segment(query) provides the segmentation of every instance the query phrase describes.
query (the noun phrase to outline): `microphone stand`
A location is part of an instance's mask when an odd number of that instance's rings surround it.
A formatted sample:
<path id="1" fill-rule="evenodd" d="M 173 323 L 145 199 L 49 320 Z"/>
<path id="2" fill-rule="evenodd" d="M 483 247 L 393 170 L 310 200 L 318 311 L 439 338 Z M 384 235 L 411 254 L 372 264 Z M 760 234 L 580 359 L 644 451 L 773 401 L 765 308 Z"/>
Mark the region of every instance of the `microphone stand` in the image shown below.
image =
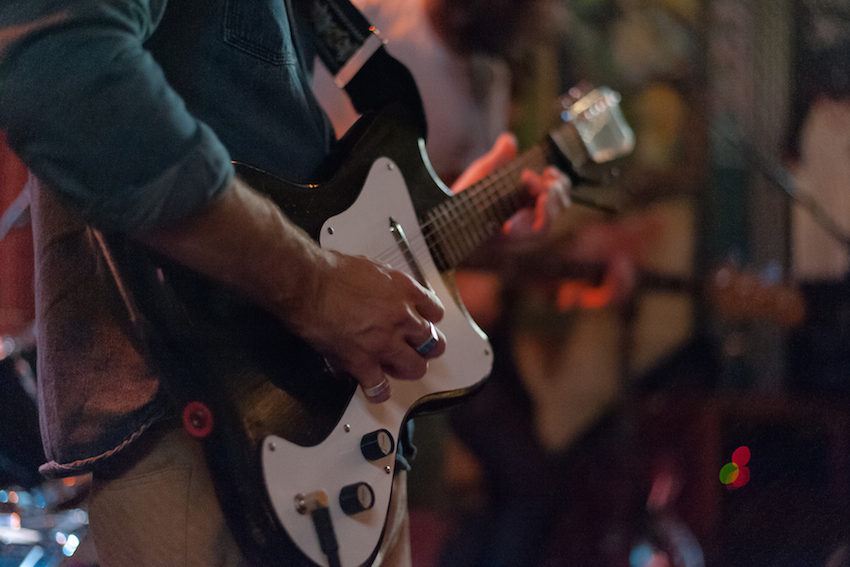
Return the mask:
<path id="1" fill-rule="evenodd" d="M 807 211 L 815 222 L 830 234 L 832 238 L 844 247 L 848 255 L 850 255 L 850 234 L 842 229 L 836 221 L 817 201 L 813 196 L 799 187 L 795 182 L 789 170 L 775 159 L 768 157 L 758 150 L 751 144 L 739 138 L 735 139 L 730 136 L 715 130 L 716 134 L 725 140 L 736 149 L 742 151 L 747 158 L 747 163 L 751 165 L 771 183 L 773 187 L 780 190 L 784 196 Z"/>

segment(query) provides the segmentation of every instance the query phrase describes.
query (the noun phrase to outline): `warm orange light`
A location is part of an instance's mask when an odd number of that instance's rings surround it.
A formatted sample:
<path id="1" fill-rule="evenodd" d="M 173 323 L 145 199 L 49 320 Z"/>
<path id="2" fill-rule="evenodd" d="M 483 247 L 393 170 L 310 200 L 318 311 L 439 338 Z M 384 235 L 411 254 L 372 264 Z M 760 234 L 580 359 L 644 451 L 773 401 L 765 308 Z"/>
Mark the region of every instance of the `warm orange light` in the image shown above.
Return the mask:
<path id="1" fill-rule="evenodd" d="M 607 278 L 600 287 L 588 287 L 583 291 L 581 306 L 585 309 L 600 309 L 610 304 L 613 299 L 613 286 Z"/>
<path id="2" fill-rule="evenodd" d="M 578 308 L 591 310 L 603 308 L 612 303 L 614 296 L 615 286 L 612 280 L 606 277 L 605 281 L 598 287 L 594 287 L 583 281 L 566 281 L 559 286 L 557 297 L 557 306 L 559 310 L 566 311 Z"/>
<path id="3" fill-rule="evenodd" d="M 581 297 L 585 283 L 578 281 L 568 281 L 561 284 L 558 290 L 556 304 L 558 309 L 562 311 L 568 311 L 574 309 L 579 306 Z"/>

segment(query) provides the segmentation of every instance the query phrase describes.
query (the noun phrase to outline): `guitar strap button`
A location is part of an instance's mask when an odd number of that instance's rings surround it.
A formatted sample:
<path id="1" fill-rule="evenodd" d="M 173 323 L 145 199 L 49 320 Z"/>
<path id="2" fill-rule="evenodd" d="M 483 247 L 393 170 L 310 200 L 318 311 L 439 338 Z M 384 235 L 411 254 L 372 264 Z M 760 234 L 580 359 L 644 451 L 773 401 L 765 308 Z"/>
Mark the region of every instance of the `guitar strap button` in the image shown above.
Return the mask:
<path id="1" fill-rule="evenodd" d="M 203 438 L 207 436 L 212 432 L 213 426 L 213 416 L 211 411 L 205 404 L 195 401 L 187 404 L 184 409 L 182 419 L 184 427 L 189 434 L 197 438 Z"/>

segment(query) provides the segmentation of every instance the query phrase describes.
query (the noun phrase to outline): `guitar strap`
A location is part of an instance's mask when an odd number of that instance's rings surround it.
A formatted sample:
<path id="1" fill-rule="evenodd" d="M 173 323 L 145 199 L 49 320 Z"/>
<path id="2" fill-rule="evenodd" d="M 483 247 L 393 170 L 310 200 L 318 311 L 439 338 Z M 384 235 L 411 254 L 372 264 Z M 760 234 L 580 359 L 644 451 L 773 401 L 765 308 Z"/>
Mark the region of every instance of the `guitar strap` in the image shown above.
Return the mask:
<path id="1" fill-rule="evenodd" d="M 381 37 L 379 32 L 349 0 L 292 0 L 302 11 L 316 38 L 316 47 L 319 57 L 333 76 L 337 86 L 345 90 L 356 111 L 361 114 L 380 109 L 392 103 L 400 102 L 412 113 L 420 127 L 420 135 L 424 138 L 428 133 L 421 98 L 414 79 L 407 67 L 389 54 L 385 47 L 386 40 Z"/>

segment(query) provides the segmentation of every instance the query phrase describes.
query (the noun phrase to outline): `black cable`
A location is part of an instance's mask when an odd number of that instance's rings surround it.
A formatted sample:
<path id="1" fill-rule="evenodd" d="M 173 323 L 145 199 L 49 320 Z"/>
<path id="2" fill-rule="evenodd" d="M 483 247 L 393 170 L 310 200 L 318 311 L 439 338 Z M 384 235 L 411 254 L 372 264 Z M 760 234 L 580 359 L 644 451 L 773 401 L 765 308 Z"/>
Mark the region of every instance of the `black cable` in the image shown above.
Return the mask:
<path id="1" fill-rule="evenodd" d="M 322 551 L 326 556 L 330 567 L 341 567 L 341 561 L 339 555 L 339 545 L 334 530 L 328 506 L 318 506 L 310 512 L 319 541 L 320 547 Z"/>

